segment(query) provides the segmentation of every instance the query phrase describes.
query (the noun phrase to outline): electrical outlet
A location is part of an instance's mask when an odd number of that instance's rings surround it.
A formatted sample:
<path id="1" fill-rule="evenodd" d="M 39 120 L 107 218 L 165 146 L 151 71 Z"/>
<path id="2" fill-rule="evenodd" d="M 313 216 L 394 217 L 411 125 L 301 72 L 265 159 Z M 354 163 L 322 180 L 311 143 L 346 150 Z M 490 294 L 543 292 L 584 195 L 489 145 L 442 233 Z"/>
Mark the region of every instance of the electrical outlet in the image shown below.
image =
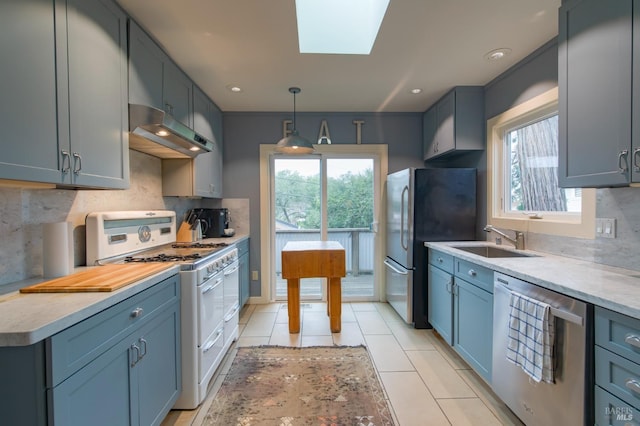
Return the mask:
<path id="1" fill-rule="evenodd" d="M 596 218 L 596 236 L 604 238 L 616 238 L 616 218 Z"/>
<path id="2" fill-rule="evenodd" d="M 259 278 L 259 274 L 257 270 L 253 270 L 255 271 L 252 271 L 252 281 L 257 281 Z"/>

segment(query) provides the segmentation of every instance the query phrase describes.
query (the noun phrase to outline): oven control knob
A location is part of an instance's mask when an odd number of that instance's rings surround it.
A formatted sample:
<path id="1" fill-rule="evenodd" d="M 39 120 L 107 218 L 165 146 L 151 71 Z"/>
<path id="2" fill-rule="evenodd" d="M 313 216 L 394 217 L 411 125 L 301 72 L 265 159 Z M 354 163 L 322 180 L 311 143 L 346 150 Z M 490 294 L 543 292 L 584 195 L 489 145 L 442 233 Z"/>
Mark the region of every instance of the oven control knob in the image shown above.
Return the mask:
<path id="1" fill-rule="evenodd" d="M 151 237 L 151 231 L 148 225 L 142 225 L 138 230 L 139 241 L 144 243 L 149 241 Z"/>

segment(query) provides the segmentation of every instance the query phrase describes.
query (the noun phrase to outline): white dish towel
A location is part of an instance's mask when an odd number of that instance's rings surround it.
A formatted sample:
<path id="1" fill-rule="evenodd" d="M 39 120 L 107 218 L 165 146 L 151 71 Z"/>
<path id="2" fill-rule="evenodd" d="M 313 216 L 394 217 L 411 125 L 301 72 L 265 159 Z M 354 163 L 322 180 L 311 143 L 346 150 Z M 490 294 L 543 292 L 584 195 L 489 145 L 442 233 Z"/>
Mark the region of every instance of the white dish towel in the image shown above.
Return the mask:
<path id="1" fill-rule="evenodd" d="M 553 318 L 549 304 L 536 300 L 524 295 L 511 291 L 507 355 L 507 359 L 517 365 L 536 382 L 543 381 L 549 383 L 554 383 L 553 356 L 554 329 Z"/>

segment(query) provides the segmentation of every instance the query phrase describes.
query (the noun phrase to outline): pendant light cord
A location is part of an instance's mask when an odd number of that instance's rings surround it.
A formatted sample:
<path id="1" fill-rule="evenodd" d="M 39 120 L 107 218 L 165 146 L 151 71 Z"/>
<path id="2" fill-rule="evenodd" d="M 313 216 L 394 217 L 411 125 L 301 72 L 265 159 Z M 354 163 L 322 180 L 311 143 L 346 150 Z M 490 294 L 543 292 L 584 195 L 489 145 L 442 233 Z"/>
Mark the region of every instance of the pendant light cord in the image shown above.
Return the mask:
<path id="1" fill-rule="evenodd" d="M 297 129 L 296 124 L 296 93 L 294 90 L 293 95 L 293 129 L 294 133 Z"/>

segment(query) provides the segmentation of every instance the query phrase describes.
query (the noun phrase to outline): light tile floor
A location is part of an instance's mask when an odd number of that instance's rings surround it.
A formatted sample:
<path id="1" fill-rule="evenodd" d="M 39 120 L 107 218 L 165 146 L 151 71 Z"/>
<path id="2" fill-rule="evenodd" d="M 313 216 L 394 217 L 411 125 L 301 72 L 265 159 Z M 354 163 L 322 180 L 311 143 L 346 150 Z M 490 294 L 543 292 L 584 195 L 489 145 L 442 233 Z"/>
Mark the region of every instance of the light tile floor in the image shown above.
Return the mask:
<path id="1" fill-rule="evenodd" d="M 509 409 L 497 398 L 483 380 L 432 330 L 418 330 L 406 325 L 387 303 L 344 303 L 342 309 L 342 333 L 330 333 L 325 303 L 303 303 L 301 311 L 301 334 L 289 334 L 286 302 L 263 305 L 249 305 L 244 308 L 240 320 L 240 337 L 230 351 L 218 376 L 212 384 L 208 396 L 199 409 L 188 411 L 172 411 L 163 422 L 163 426 L 201 425 L 208 408 L 228 369 L 238 347 L 258 345 L 308 346 L 321 345 L 367 345 L 392 411 L 397 426 L 455 425 L 523 425 Z"/>

